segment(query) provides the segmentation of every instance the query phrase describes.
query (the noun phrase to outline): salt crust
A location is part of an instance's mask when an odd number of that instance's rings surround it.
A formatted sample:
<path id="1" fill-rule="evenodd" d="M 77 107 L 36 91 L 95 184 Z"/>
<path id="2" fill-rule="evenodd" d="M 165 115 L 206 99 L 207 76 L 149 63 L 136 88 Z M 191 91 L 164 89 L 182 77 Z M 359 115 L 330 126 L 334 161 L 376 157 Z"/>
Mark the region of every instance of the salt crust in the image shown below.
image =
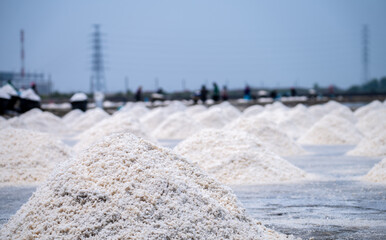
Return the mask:
<path id="1" fill-rule="evenodd" d="M 338 144 L 356 144 L 362 139 L 362 135 L 355 127 L 351 122 L 343 118 L 334 115 L 328 114 L 317 122 L 302 136 L 298 139 L 298 143 L 303 144 L 329 145 Z"/>
<path id="2" fill-rule="evenodd" d="M 386 184 L 386 158 L 384 158 L 384 159 L 375 165 L 363 178 L 363 179 L 368 181 Z"/>
<path id="3" fill-rule="evenodd" d="M 305 150 L 301 147 L 286 134 L 278 129 L 276 125 L 272 123 L 262 121 L 257 118 L 256 119 L 252 118 L 239 118 L 231 123 L 224 127 L 224 130 L 244 131 L 255 136 L 263 143 L 265 147 L 277 154 L 281 156 L 301 155 L 305 153 Z"/>
<path id="4" fill-rule="evenodd" d="M 184 112 L 178 112 L 171 115 L 162 122 L 153 132 L 154 136 L 158 139 L 184 139 L 203 129 L 203 126 L 198 122 L 191 118 Z"/>
<path id="5" fill-rule="evenodd" d="M 293 181 L 305 179 L 307 175 L 304 171 L 296 167 L 269 150 L 254 136 L 242 131 L 206 129 L 179 143 L 174 149 L 175 152 L 198 164 L 203 169 L 219 180 L 224 183 L 235 185 L 242 184 L 258 184 L 287 181 Z"/>
<path id="6" fill-rule="evenodd" d="M 347 153 L 347 155 L 362 156 L 386 157 L 386 128 L 384 128 L 382 132 L 381 130 L 377 135 L 378 136 L 371 137 L 367 137 L 361 140 L 355 148 Z"/>
<path id="7" fill-rule="evenodd" d="M 289 237 L 266 228 L 256 221 L 247 216 L 231 189 L 218 183 L 189 162 L 165 148 L 161 148 L 127 133 L 120 133 L 106 138 L 76 158 L 66 162 L 56 170 L 49 180 L 39 187 L 29 200 L 3 227 L 0 234 L 0 239 L 51 239 L 82 239 L 86 238 L 99 239 L 285 239 Z"/>
<path id="8" fill-rule="evenodd" d="M 57 163 L 67 160 L 71 155 L 71 150 L 67 147 L 59 140 L 48 134 L 28 130 L 11 128 L 6 128 L 1 130 L 0 131 L 0 185 L 32 185 L 40 183 L 46 179 Z"/>
<path id="9" fill-rule="evenodd" d="M 109 117 L 109 114 L 103 110 L 99 108 L 95 108 L 87 111 L 73 122 L 69 123 L 69 127 L 74 131 L 82 131 L 86 130 L 91 127 L 98 122 L 104 119 Z"/>
<path id="10" fill-rule="evenodd" d="M 127 131 L 137 136 L 138 137 L 143 138 L 157 144 L 157 141 L 149 132 L 145 130 L 136 118 L 132 118 L 130 113 L 121 113 L 105 119 L 97 123 L 93 126 L 85 131 L 81 133 L 74 138 L 79 140 L 73 149 L 77 152 L 84 150 L 91 145 L 100 140 L 104 137 L 117 132 Z"/>

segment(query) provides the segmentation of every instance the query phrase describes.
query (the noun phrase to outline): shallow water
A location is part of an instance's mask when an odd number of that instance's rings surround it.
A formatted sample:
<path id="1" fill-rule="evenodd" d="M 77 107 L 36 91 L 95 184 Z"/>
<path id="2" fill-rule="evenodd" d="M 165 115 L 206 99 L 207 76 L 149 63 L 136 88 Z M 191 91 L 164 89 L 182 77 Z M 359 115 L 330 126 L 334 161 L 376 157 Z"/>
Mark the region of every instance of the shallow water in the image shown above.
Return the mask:
<path id="1" fill-rule="evenodd" d="M 369 158 L 344 156 L 345 151 L 351 150 L 353 146 L 305 146 L 306 150 L 310 151 L 311 155 L 287 158 L 293 164 L 310 173 L 318 174 L 321 179 L 317 181 L 307 181 L 299 183 L 250 186 L 233 186 L 234 191 L 250 215 L 259 220 L 267 226 L 283 233 L 290 234 L 306 239 L 313 237 L 315 239 L 386 239 L 386 186 L 360 181 L 359 177 L 367 173 L 381 158 Z"/>

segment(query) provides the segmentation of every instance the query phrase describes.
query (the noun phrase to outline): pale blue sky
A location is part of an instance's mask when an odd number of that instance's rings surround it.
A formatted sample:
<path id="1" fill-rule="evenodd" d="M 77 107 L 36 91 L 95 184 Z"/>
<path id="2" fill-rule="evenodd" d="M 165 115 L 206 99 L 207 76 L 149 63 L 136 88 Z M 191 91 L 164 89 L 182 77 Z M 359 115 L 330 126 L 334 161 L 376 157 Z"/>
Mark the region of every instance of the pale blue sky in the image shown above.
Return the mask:
<path id="1" fill-rule="evenodd" d="M 361 82 L 362 71 L 361 56 L 361 32 L 363 24 L 368 24 L 370 31 L 370 75 L 377 78 L 386 75 L 386 0 L 269 0 L 265 1 L 197 0 L 131 1 L 69 0 L 63 1 L 41 0 L 0 0 L 0 71 L 20 71 L 20 53 L 19 34 L 21 28 L 25 30 L 26 71 L 51 73 L 55 89 L 63 91 L 89 90 L 91 70 L 91 42 L 92 24 L 99 23 L 104 36 L 107 91 L 124 90 L 124 79 L 126 75 L 130 78 L 129 86 L 133 91 L 141 84 L 146 91 L 155 89 L 154 78 L 158 78 L 161 86 L 168 91 L 182 89 L 181 79 L 185 79 L 187 88 L 196 89 L 206 81 L 211 88 L 211 82 L 215 81 L 222 85 L 227 83 L 230 88 L 242 87 L 247 83 L 255 87 L 311 86 L 316 82 L 322 85 L 334 84 L 341 87 L 347 87 Z"/>

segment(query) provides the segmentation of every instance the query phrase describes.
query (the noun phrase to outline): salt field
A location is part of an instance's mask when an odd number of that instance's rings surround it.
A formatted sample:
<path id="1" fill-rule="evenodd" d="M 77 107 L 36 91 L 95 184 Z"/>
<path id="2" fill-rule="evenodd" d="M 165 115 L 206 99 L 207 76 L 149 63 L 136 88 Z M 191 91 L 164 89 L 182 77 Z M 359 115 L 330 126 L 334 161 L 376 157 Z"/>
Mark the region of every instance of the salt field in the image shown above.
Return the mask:
<path id="1" fill-rule="evenodd" d="M 1 239 L 44 238 L 51 236 L 69 239 L 81 236 L 102 239 L 107 237 L 160 238 L 165 237 L 182 239 L 191 238 L 291 239 L 295 238 L 332 239 L 386 239 L 386 175 L 385 166 L 386 148 L 385 131 L 386 117 L 386 105 L 376 101 L 353 110 L 335 101 L 309 107 L 302 105 L 288 107 L 279 102 L 262 106 L 249 107 L 243 112 L 227 102 L 208 107 L 200 105 L 188 106 L 181 102 L 173 101 L 164 106 L 149 109 L 144 103 L 128 103 L 112 115 L 98 108 L 84 112 L 73 110 L 61 118 L 47 112 L 35 109 L 15 117 L 2 120 L 0 131 L 2 141 L 9 143 L 1 147 L 0 209 Z"/>

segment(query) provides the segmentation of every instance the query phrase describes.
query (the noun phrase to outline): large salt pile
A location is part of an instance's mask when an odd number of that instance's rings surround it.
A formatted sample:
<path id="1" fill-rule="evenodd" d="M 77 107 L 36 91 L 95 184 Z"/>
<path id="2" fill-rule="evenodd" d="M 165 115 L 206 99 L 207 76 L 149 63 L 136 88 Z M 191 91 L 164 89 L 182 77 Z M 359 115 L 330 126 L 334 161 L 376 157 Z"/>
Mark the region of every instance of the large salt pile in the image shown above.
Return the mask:
<path id="1" fill-rule="evenodd" d="M 321 145 L 347 144 L 357 144 L 361 140 L 362 136 L 361 134 L 350 121 L 338 116 L 328 114 L 317 122 L 302 136 L 298 139 L 298 143 L 302 144 Z"/>
<path id="2" fill-rule="evenodd" d="M 65 124 L 63 124 L 62 119 L 51 113 L 40 110 L 40 109 L 35 108 L 23 114 L 18 117 L 15 117 L 9 120 L 10 125 L 15 128 L 20 128 L 32 130 L 54 134 L 62 134 L 67 132 L 68 130 Z"/>
<path id="3" fill-rule="evenodd" d="M 384 159 L 375 165 L 363 178 L 363 179 L 368 181 L 386 184 L 386 158 L 384 158 Z"/>
<path id="4" fill-rule="evenodd" d="M 217 105 L 210 107 L 213 108 L 219 108 L 223 110 L 228 119 L 232 120 L 237 119 L 240 115 L 241 117 L 241 112 L 235 107 L 228 102 L 226 101 L 223 102 Z"/>
<path id="5" fill-rule="evenodd" d="M 259 114 L 263 111 L 264 111 L 264 107 L 260 105 L 253 105 L 249 107 L 244 110 L 242 115 L 245 117 L 249 117 L 258 115 Z"/>
<path id="6" fill-rule="evenodd" d="M 154 136 L 158 139 L 184 139 L 188 137 L 201 130 L 203 127 L 201 124 L 190 117 L 184 112 L 178 112 L 171 115 L 162 122 L 153 132 Z"/>
<path id="7" fill-rule="evenodd" d="M 173 150 L 197 164 L 203 169 L 219 180 L 224 183 L 237 185 L 242 184 L 257 184 L 300 180 L 306 178 L 307 174 L 302 170 L 294 166 L 290 163 L 269 150 L 254 136 L 242 131 L 219 130 L 211 129 L 205 129 L 180 143 Z"/>
<path id="8" fill-rule="evenodd" d="M 382 108 L 384 109 L 378 109 L 369 111 L 364 115 L 360 118 L 356 124 L 357 129 L 361 131 L 365 136 L 369 136 L 371 137 L 381 132 L 386 131 L 386 108 Z"/>
<path id="9" fill-rule="evenodd" d="M 194 115 L 193 117 L 205 127 L 208 128 L 221 128 L 232 121 L 236 119 L 241 115 L 240 111 L 227 102 L 223 102 L 223 103 L 210 107 L 209 109 L 200 113 Z"/>
<path id="10" fill-rule="evenodd" d="M 368 104 L 359 108 L 355 111 L 355 114 L 357 118 L 360 118 L 364 116 L 371 111 L 380 109 L 384 109 L 385 107 L 380 101 L 376 100 Z"/>
<path id="11" fill-rule="evenodd" d="M 208 109 L 205 106 L 201 105 L 195 105 L 193 106 L 188 107 L 185 109 L 185 113 L 189 116 L 193 116 L 200 113 L 204 112 Z"/>
<path id="12" fill-rule="evenodd" d="M 385 157 L 386 155 L 386 129 L 382 129 L 384 130 L 375 135 L 371 137 L 372 136 L 368 136 L 362 139 L 355 148 L 347 153 L 347 155 L 360 156 L 378 156 Z"/>
<path id="13" fill-rule="evenodd" d="M 114 114 L 127 113 L 129 113 L 130 114 L 132 118 L 136 118 L 139 119 L 149 113 L 151 111 L 142 103 L 138 103 L 134 104 L 127 104 Z"/>
<path id="14" fill-rule="evenodd" d="M 257 118 L 247 118 L 243 117 L 236 120 L 224 127 L 224 129 L 231 130 L 244 131 L 257 137 L 268 149 L 281 156 L 301 155 L 305 153 L 305 150 L 304 150 L 286 134 L 280 130 L 274 123 L 270 122 L 266 122 L 262 121 Z"/>
<path id="15" fill-rule="evenodd" d="M 121 113 L 105 119 L 97 123 L 93 126 L 80 134 L 75 138 L 79 140 L 73 149 L 77 152 L 84 150 L 92 144 L 113 133 L 127 131 L 137 136 L 138 137 L 143 138 L 157 144 L 157 141 L 149 132 L 145 130 L 137 119 L 132 117 L 130 113 Z"/>
<path id="16" fill-rule="evenodd" d="M 23 185 L 37 184 L 45 180 L 57 163 L 65 161 L 69 158 L 71 153 L 69 148 L 64 145 L 61 141 L 47 134 L 23 129 L 6 128 L 1 130 L 0 131 L 0 184 L 2 185 L 25 184 Z"/>
<path id="17" fill-rule="evenodd" d="M 71 123 L 69 123 L 69 125 L 73 131 L 82 131 L 86 130 L 91 127 L 98 122 L 104 119 L 109 117 L 109 114 L 103 110 L 99 108 L 95 108 L 85 112 L 85 113 Z"/>
<path id="18" fill-rule="evenodd" d="M 284 239 L 286 236 L 267 229 L 246 215 L 244 210 L 231 190 L 207 176 L 189 162 L 167 149 L 158 147 L 133 135 L 120 133 L 106 138 L 92 147 L 86 152 L 57 169 L 47 182 L 38 189 L 29 200 L 3 227 L 0 234 L 0 239 L 83 239 L 87 238 L 98 239 Z"/>
<path id="19" fill-rule="evenodd" d="M 353 112 L 352 113 L 351 109 L 346 106 L 342 105 L 340 107 L 336 109 L 331 111 L 329 114 L 344 118 L 345 119 L 355 124 L 357 122 L 357 118 Z"/>

